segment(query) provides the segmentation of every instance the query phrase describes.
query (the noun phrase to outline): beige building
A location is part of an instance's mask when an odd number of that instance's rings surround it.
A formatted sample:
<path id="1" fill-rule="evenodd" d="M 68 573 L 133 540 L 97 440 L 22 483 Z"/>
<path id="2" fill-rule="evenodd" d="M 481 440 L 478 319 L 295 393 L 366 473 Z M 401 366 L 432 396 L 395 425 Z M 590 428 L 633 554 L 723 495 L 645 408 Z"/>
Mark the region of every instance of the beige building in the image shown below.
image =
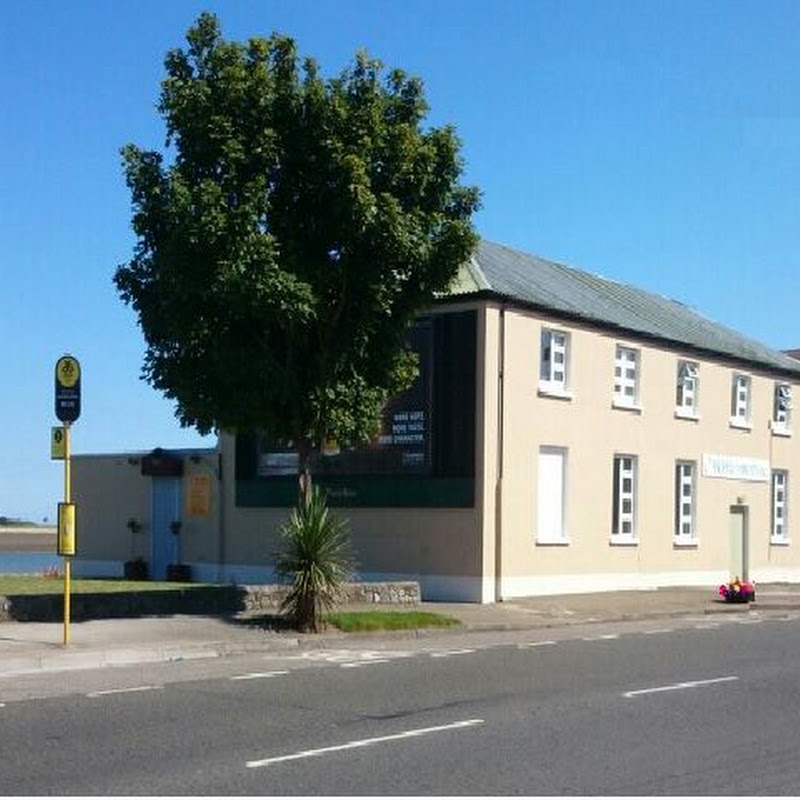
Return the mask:
<path id="1" fill-rule="evenodd" d="M 332 445 L 316 466 L 317 481 L 349 519 L 362 579 L 418 579 L 425 599 L 489 602 L 524 595 L 681 585 L 713 586 L 735 575 L 761 581 L 800 581 L 800 557 L 792 536 L 792 510 L 799 507 L 800 450 L 793 427 L 791 397 L 800 376 L 800 363 L 665 298 L 483 241 L 452 292 L 418 322 L 410 340 L 422 358 L 418 384 L 388 407 L 381 436 L 370 446 L 344 452 Z M 98 574 L 121 572 L 124 562 L 141 556 L 158 578 L 173 561 L 189 565 L 196 579 L 270 582 L 279 529 L 295 496 L 295 454 L 254 434 L 221 435 L 218 451 L 76 457 L 75 494 L 81 509 L 76 570 Z"/>

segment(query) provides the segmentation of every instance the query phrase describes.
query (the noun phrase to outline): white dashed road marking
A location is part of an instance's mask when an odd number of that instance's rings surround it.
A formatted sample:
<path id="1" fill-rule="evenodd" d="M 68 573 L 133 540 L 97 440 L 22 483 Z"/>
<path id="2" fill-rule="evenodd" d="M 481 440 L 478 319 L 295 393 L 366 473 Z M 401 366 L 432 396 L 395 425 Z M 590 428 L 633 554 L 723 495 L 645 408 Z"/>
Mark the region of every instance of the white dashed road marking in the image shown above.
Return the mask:
<path id="1" fill-rule="evenodd" d="M 630 691 L 623 693 L 623 697 L 630 698 L 641 695 L 695 688 L 701 686 L 726 682 L 737 681 L 739 676 L 728 676 L 724 677 L 695 681 L 683 682 L 674 684 Z"/>
<path id="2" fill-rule="evenodd" d="M 453 656 L 473 653 L 476 651 L 473 649 L 462 649 L 458 650 L 444 651 L 430 654 L 431 658 L 445 658 Z"/>
<path id="3" fill-rule="evenodd" d="M 135 687 L 104 690 L 88 693 L 86 696 L 90 698 L 98 698 L 104 696 L 119 694 L 134 693 L 150 691 L 163 689 L 163 686 L 155 685 L 146 685 Z"/>
<path id="4" fill-rule="evenodd" d="M 273 671 L 257 673 L 249 673 L 230 677 L 230 680 L 234 681 L 251 680 L 263 678 L 269 678 L 289 674 L 289 672 L 284 670 L 285 671 Z"/>
<path id="5" fill-rule="evenodd" d="M 359 668 L 364 667 L 371 666 L 375 664 L 382 664 L 389 663 L 389 659 L 374 659 L 367 661 L 344 663 L 340 664 L 340 668 Z"/>
<path id="6" fill-rule="evenodd" d="M 408 658 L 415 654 L 409 651 L 391 651 L 369 650 L 365 651 L 347 650 L 338 650 L 336 651 L 311 651 L 298 655 L 286 656 L 284 660 L 290 660 L 335 663 L 333 664 L 352 663 L 359 661 L 369 662 L 397 658 Z"/>
<path id="7" fill-rule="evenodd" d="M 552 640 L 546 640 L 544 641 L 518 644 L 517 647 L 520 649 L 525 649 L 538 647 L 551 646 L 556 644 L 556 641 Z"/>
<path id="8" fill-rule="evenodd" d="M 246 762 L 247 768 L 258 768 L 277 763 L 313 757 L 335 752 L 371 746 L 380 743 L 421 736 L 483 724 L 485 720 L 479 719 L 472 719 L 443 725 L 406 731 L 385 736 L 353 741 L 343 744 L 303 751 L 291 754 Z"/>
<path id="9" fill-rule="evenodd" d="M 584 637 L 583 640 L 589 642 L 605 640 L 613 640 L 619 638 L 619 634 L 606 634 L 595 637 Z"/>

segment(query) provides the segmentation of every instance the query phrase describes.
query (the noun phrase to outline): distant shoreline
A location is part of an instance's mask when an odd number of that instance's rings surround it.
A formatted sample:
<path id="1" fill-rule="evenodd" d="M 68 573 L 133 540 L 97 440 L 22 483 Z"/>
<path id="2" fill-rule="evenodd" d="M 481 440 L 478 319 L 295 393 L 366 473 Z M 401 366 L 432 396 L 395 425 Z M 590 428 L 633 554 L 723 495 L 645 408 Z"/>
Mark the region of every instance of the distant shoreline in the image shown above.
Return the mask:
<path id="1" fill-rule="evenodd" d="M 48 552 L 56 553 L 56 532 L 54 527 L 46 526 L 2 526 L 0 530 L 0 554 L 4 552 L 27 552 L 31 553 Z M 0 555 L 0 567 L 2 565 Z"/>

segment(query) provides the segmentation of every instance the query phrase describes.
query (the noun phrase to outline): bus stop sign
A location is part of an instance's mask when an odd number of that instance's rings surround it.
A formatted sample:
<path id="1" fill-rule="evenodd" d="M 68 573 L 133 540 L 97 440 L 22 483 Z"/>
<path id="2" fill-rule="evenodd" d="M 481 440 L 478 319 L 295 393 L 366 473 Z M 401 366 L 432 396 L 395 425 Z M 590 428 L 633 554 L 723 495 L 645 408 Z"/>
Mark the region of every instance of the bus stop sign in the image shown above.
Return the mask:
<path id="1" fill-rule="evenodd" d="M 80 415 L 81 406 L 80 401 L 81 379 L 79 362 L 71 356 L 65 355 L 57 361 L 55 369 L 55 415 L 62 422 L 70 423 L 76 421 Z"/>

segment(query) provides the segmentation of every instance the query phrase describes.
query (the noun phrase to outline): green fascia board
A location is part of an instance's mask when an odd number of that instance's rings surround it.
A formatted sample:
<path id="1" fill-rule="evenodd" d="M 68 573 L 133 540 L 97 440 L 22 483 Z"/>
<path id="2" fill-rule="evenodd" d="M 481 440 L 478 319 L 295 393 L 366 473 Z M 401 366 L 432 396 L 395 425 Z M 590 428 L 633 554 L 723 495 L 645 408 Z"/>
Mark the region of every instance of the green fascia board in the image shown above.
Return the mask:
<path id="1" fill-rule="evenodd" d="M 398 508 L 474 508 L 474 478 L 446 478 L 371 476 L 337 476 L 315 479 L 315 484 L 326 492 L 330 506 L 341 508 L 353 507 Z M 296 505 L 298 497 L 298 485 L 296 476 L 240 479 L 236 481 L 235 500 L 238 508 L 290 508 Z"/>

